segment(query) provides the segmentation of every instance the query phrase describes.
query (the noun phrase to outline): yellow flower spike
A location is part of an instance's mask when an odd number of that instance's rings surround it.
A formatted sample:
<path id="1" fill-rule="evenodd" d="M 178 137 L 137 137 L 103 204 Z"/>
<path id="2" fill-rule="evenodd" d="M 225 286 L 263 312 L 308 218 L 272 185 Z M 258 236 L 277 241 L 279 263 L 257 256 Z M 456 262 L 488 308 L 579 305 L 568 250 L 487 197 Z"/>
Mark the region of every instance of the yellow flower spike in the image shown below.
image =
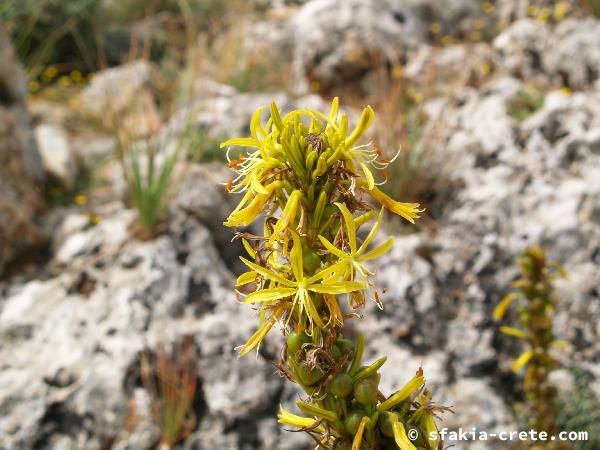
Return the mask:
<path id="1" fill-rule="evenodd" d="M 351 450 L 361 450 L 362 439 L 365 428 L 369 423 L 370 422 L 370 418 L 366 416 L 364 417 L 363 417 L 360 423 L 357 431 L 354 437 Z"/>
<path id="2" fill-rule="evenodd" d="M 526 351 L 513 363 L 512 367 L 512 371 L 516 373 L 520 370 L 530 361 L 533 356 L 533 352 L 531 351 Z"/>
<path id="3" fill-rule="evenodd" d="M 284 310 L 283 306 L 281 305 L 276 307 L 271 315 L 258 329 L 248 341 L 244 345 L 239 348 L 239 357 L 244 356 L 258 347 L 266 335 L 280 318 Z"/>
<path id="4" fill-rule="evenodd" d="M 425 380 L 422 369 L 419 369 L 414 377 L 405 385 L 398 391 L 392 395 L 378 406 L 377 409 L 380 413 L 388 410 L 392 408 L 401 402 L 405 400 L 418 390 L 425 384 Z"/>
<path id="5" fill-rule="evenodd" d="M 407 435 L 403 424 L 398 420 L 396 416 L 392 416 L 392 427 L 394 438 L 396 444 L 400 450 L 417 450 L 410 440 Z"/>
<path id="6" fill-rule="evenodd" d="M 414 224 L 416 219 L 420 218 L 419 214 L 425 211 L 425 209 L 420 209 L 420 203 L 406 203 L 398 202 L 392 199 L 376 187 L 373 187 L 372 189 L 365 191 L 383 206 L 390 211 L 404 218 Z"/>
<path id="7" fill-rule="evenodd" d="M 278 415 L 278 422 L 282 424 L 289 425 L 298 428 L 306 428 L 313 427 L 319 421 L 313 418 L 302 417 L 294 414 L 288 411 L 281 406 Z M 315 427 L 315 431 L 321 432 L 325 429 L 321 426 Z"/>
<path id="8" fill-rule="evenodd" d="M 513 292 L 505 296 L 499 303 L 494 310 L 493 314 L 494 320 L 500 320 L 505 314 L 508 308 L 512 302 L 521 296 L 517 293 Z"/>
<path id="9" fill-rule="evenodd" d="M 522 339 L 526 339 L 528 334 L 524 331 L 513 327 L 506 326 L 502 326 L 500 327 L 500 331 L 504 334 L 508 335 Z"/>
<path id="10" fill-rule="evenodd" d="M 352 147 L 355 142 L 369 129 L 372 124 L 374 120 L 374 112 L 371 106 L 367 106 L 363 111 L 356 127 L 351 134 L 351 135 L 346 138 L 345 143 L 346 148 Z"/>

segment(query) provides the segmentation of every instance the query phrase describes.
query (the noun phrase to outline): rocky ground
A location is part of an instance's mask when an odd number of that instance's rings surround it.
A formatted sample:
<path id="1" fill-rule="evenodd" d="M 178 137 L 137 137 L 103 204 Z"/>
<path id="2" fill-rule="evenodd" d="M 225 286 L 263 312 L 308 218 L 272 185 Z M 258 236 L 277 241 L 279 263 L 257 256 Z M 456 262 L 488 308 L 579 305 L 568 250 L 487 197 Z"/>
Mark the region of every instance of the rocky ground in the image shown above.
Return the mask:
<path id="1" fill-rule="evenodd" d="M 569 278 L 560 282 L 556 334 L 572 343 L 560 356 L 566 365 L 578 365 L 593 375 L 592 389 L 600 396 L 600 80 L 600 20 L 573 16 L 556 24 L 524 17 L 522 2 L 496 2 L 496 13 L 507 25 L 492 41 L 433 47 L 428 30 L 433 21 L 443 27 L 464 27 L 481 2 L 313 0 L 304 2 L 273 2 L 271 18 L 253 25 L 247 41 L 250 46 L 265 45 L 293 66 L 296 92 L 245 93 L 203 77 L 195 81 L 190 95 L 164 125 L 147 105 L 153 67 L 142 61 L 99 73 L 77 99 L 87 116 L 105 117 L 108 110 L 170 139 L 190 116 L 196 128 L 212 139 L 244 134 L 252 111 L 274 99 L 286 110 L 302 106 L 321 108 L 328 102 L 308 89 L 316 81 L 326 94 L 348 83 L 368 83 L 370 55 L 405 67 L 406 76 L 417 86 L 427 66 L 438 65 L 435 93 L 423 103 L 428 120 L 421 139 L 433 147 L 428 165 L 431 195 L 424 224 L 408 233 L 391 222 L 387 230 L 398 235 L 393 251 L 378 262 L 377 284 L 386 289 L 383 312 L 368 304 L 363 318 L 352 323 L 352 331 L 368 333 L 367 357 L 389 356 L 383 370 L 382 389 L 387 392 L 404 383 L 422 364 L 437 401 L 454 407 L 454 414 L 443 415 L 445 428 L 476 427 L 490 432 L 517 428 L 511 407 L 520 397 L 518 377 L 509 370 L 517 351 L 512 340 L 500 335 L 490 313 L 517 274 L 513 259 L 529 244 L 541 244 L 568 269 Z M 6 268 L 0 286 L 0 449 L 151 449 L 161 439 L 139 369 L 143 351 L 191 338 L 198 363 L 198 390 L 193 403 L 196 425 L 178 449 L 305 449 L 311 444 L 302 434 L 283 432 L 274 419 L 279 404 L 291 404 L 298 394 L 274 373 L 280 342 L 273 336 L 255 357 L 237 358 L 234 348 L 246 341 L 257 321 L 251 309 L 237 304 L 233 289 L 239 247 L 220 223 L 235 204 L 220 185 L 230 177 L 223 163 L 181 164 L 163 232 L 151 240 L 140 240 L 134 231 L 136 215 L 126 201 L 120 165 L 108 162 L 101 169 L 110 184 L 90 196 L 89 205 L 54 206 L 40 215 L 42 200 L 38 187 L 45 175 L 66 188 L 72 187 L 79 171 L 97 168 L 96 161 L 115 152 L 111 135 L 96 130 L 75 133 L 68 127 L 73 107 L 39 101 L 29 106 L 33 127 L 25 112 L 22 75 L 14 63 L 0 69 L 0 160 L 8 162 L 0 166 L 0 267 Z M 517 119 L 510 107 L 534 84 L 543 94 L 543 103 Z M 46 242 L 43 261 L 15 264 L 15 256 L 33 242 Z M 497 442 L 458 443 L 456 449 L 501 449 Z M 556 385 L 565 392 L 573 381 L 567 369 L 555 372 Z M 6 37 L 0 34 L 0 55 L 10 55 Z"/>

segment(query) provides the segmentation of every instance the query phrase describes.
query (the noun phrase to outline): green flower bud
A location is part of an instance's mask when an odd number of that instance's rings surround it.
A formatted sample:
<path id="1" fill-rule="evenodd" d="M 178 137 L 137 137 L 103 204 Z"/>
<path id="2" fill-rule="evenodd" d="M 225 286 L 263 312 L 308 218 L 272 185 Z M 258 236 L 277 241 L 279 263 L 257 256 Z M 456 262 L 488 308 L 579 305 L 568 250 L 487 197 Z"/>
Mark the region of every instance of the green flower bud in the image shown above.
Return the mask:
<path id="1" fill-rule="evenodd" d="M 354 398 L 360 403 L 366 405 L 375 403 L 377 400 L 378 388 L 378 384 L 375 378 L 370 377 L 359 381 L 355 384 L 353 392 L 354 394 Z"/>
<path id="2" fill-rule="evenodd" d="M 331 383 L 330 388 L 330 392 L 334 395 L 338 397 L 346 397 L 352 392 L 353 388 L 353 384 L 351 376 L 345 373 L 340 373 L 334 377 Z"/>
<path id="3" fill-rule="evenodd" d="M 344 422 L 345 428 L 348 434 L 352 435 L 356 434 L 359 426 L 362 419 L 366 414 L 363 410 L 357 409 L 359 410 L 354 410 L 349 413 Z"/>
<path id="4" fill-rule="evenodd" d="M 301 349 L 303 344 L 311 343 L 311 338 L 307 334 L 303 332 L 299 333 L 294 331 L 288 334 L 287 341 L 288 351 L 291 355 L 297 352 Z"/>

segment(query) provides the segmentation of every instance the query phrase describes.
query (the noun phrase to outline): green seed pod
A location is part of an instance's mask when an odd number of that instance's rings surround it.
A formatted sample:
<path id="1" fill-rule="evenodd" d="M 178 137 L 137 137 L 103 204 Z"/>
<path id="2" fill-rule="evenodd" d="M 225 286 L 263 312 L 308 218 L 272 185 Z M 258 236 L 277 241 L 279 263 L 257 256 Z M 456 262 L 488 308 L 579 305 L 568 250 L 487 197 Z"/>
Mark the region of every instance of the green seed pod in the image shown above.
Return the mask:
<path id="1" fill-rule="evenodd" d="M 304 385 L 309 386 L 313 385 L 319 381 L 324 377 L 324 373 L 320 368 L 316 367 L 312 369 L 307 368 L 301 364 L 298 364 L 296 373 L 300 380 Z"/>
<path id="2" fill-rule="evenodd" d="M 355 435 L 362 419 L 367 414 L 363 410 L 357 409 L 359 410 L 354 410 L 349 413 L 344 422 L 344 425 L 348 434 Z"/>
<path id="3" fill-rule="evenodd" d="M 369 378 L 358 381 L 355 385 L 353 392 L 354 394 L 354 398 L 360 403 L 364 405 L 375 403 L 377 399 L 378 389 L 378 384 L 375 378 Z"/>
<path id="4" fill-rule="evenodd" d="M 306 247 L 303 251 L 303 265 L 306 272 L 311 274 L 318 270 L 321 265 L 321 259 L 316 253 Z"/>
<path id="5" fill-rule="evenodd" d="M 330 392 L 334 395 L 338 397 L 346 397 L 353 391 L 353 386 L 352 377 L 345 373 L 340 373 L 334 377 L 330 385 Z"/>
<path id="6" fill-rule="evenodd" d="M 311 343 L 311 338 L 307 334 L 303 332 L 299 333 L 294 331 L 288 334 L 287 341 L 288 351 L 291 355 L 297 352 L 302 348 L 302 344 Z"/>
<path id="7" fill-rule="evenodd" d="M 398 415 L 392 412 L 386 411 L 381 414 L 378 421 L 378 426 L 382 433 L 386 436 L 394 438 L 392 423 L 392 419 L 391 421 L 392 416 L 396 416 Z"/>
<path id="8" fill-rule="evenodd" d="M 345 354 L 354 348 L 354 344 L 349 340 L 345 338 L 342 337 L 337 339 L 335 345 L 339 348 L 343 355 L 344 354 Z"/>
<path id="9" fill-rule="evenodd" d="M 331 356 L 332 356 L 334 360 L 338 361 L 343 355 L 342 351 L 341 351 L 337 345 L 333 345 L 331 351 Z"/>

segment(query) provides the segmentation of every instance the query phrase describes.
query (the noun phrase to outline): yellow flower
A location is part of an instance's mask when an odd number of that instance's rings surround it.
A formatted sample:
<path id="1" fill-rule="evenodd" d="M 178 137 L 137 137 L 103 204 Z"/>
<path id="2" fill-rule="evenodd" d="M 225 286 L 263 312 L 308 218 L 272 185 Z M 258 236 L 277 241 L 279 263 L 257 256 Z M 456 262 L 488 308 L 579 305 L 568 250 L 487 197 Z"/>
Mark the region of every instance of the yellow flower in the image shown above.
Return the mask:
<path id="1" fill-rule="evenodd" d="M 316 308 L 310 293 L 325 294 L 344 294 L 359 290 L 365 287 L 363 283 L 348 281 L 329 281 L 325 283 L 321 281 L 332 273 L 339 269 L 339 263 L 323 269 L 307 279 L 304 274 L 302 245 L 296 232 L 291 231 L 294 244 L 290 254 L 290 263 L 294 280 L 287 279 L 271 270 L 253 263 L 242 257 L 242 261 L 251 269 L 263 277 L 276 283 L 278 287 L 262 289 L 248 295 L 243 303 L 269 303 L 279 300 L 292 298 L 290 308 L 293 312 L 297 307 L 300 318 L 306 317 L 310 324 L 315 323 L 319 328 L 323 328 L 324 324 Z"/>
<path id="2" fill-rule="evenodd" d="M 501 319 L 505 314 L 508 308 L 512 302 L 520 297 L 519 293 L 513 292 L 505 296 L 495 308 L 493 314 L 495 320 Z"/>
<path id="3" fill-rule="evenodd" d="M 530 360 L 533 356 L 533 352 L 531 351 L 526 351 L 516 360 L 512 366 L 512 368 L 513 372 L 517 372 L 525 366 Z"/>
<path id="4" fill-rule="evenodd" d="M 389 410 L 397 405 L 409 397 L 418 390 L 425 384 L 425 380 L 422 369 L 419 369 L 414 377 L 404 386 L 398 391 L 392 395 L 378 406 L 377 409 L 380 413 Z"/>
<path id="5" fill-rule="evenodd" d="M 281 406 L 278 415 L 278 421 L 279 423 L 293 426 L 297 428 L 314 428 L 314 430 L 320 432 L 324 432 L 324 427 L 320 426 L 315 427 L 315 424 L 317 424 L 318 420 L 311 418 L 304 417 L 296 415 L 288 411 Z"/>
<path id="6" fill-rule="evenodd" d="M 252 191 L 248 191 L 240 203 L 223 224 L 229 227 L 247 226 L 261 213 L 266 203 L 269 201 L 275 190 L 281 187 L 281 182 L 276 181 L 265 187 L 265 193 L 255 195 Z"/>
<path id="7" fill-rule="evenodd" d="M 393 433 L 396 445 L 398 446 L 400 450 L 417 450 L 408 437 L 405 430 L 404 426 L 398 419 L 395 414 L 390 417 L 392 424 Z"/>
<path id="8" fill-rule="evenodd" d="M 354 272 L 357 271 L 366 280 L 371 273 L 365 268 L 364 263 L 381 256 L 390 250 L 394 241 L 393 237 L 388 238 L 385 243 L 366 253 L 367 247 L 374 237 L 382 221 L 384 208 L 382 208 L 374 225 L 365 239 L 361 246 L 357 248 L 355 221 L 347 207 L 342 203 L 335 203 L 340 210 L 344 220 L 349 248 L 349 252 L 347 253 L 333 245 L 329 240 L 322 236 L 318 236 L 321 242 L 328 251 L 339 258 L 339 262 L 343 264 L 339 273 L 346 279 L 354 280 Z"/>
<path id="9" fill-rule="evenodd" d="M 398 202 L 392 199 L 376 187 L 374 187 L 366 191 L 366 192 L 387 209 L 414 224 L 415 219 L 421 218 L 419 214 L 425 211 L 425 209 L 420 209 L 420 203 L 406 203 Z M 365 185 L 364 180 L 363 183 L 358 183 Z"/>
<path id="10" fill-rule="evenodd" d="M 254 349 L 258 347 L 266 335 L 271 329 L 274 325 L 281 317 L 284 311 L 284 305 L 279 305 L 274 308 L 273 312 L 269 318 L 260 325 L 258 329 L 248 341 L 244 345 L 239 348 L 239 357 L 243 356 L 250 352 Z"/>

